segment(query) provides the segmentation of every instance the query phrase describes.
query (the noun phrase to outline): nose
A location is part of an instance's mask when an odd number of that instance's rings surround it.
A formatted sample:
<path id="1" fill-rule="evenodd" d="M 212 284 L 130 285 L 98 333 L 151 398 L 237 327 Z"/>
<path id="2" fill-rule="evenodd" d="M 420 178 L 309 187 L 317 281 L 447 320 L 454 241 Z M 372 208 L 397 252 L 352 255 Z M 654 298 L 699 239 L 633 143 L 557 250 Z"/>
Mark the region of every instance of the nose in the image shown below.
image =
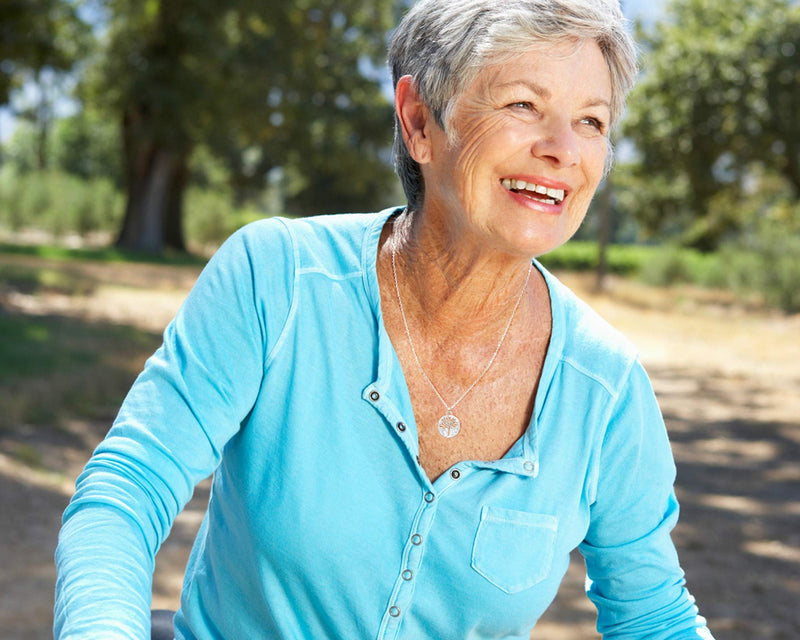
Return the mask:
<path id="1" fill-rule="evenodd" d="M 581 160 L 581 152 L 578 138 L 569 121 L 560 118 L 547 123 L 538 133 L 537 139 L 533 143 L 531 151 L 534 156 L 546 160 L 552 167 L 565 168 L 578 165 Z"/>

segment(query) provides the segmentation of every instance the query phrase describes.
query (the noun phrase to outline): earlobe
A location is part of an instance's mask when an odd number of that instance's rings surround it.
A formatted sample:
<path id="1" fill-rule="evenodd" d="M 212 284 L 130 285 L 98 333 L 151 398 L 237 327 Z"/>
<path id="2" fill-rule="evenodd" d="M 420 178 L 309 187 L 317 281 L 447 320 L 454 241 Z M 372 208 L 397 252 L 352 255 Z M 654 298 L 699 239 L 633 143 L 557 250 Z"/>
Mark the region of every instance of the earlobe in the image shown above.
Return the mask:
<path id="1" fill-rule="evenodd" d="M 419 164 L 426 164 L 430 159 L 430 137 L 428 133 L 428 127 L 431 120 L 429 110 L 419 96 L 417 88 L 412 76 L 406 75 L 399 79 L 395 88 L 395 110 L 399 121 L 404 142 L 412 158 Z"/>

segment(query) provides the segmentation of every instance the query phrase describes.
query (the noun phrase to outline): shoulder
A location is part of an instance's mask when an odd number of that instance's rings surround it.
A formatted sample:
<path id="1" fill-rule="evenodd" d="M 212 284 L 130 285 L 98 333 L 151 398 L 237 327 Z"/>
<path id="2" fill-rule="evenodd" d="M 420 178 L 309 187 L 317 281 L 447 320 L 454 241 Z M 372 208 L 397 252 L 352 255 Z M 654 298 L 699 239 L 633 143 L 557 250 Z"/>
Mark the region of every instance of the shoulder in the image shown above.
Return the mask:
<path id="1" fill-rule="evenodd" d="M 551 307 L 553 315 L 553 343 L 560 351 L 560 362 L 604 386 L 612 396 L 618 395 L 630 372 L 638 360 L 638 351 L 628 338 L 603 318 L 585 302 L 553 275 L 540 267 L 547 282 L 551 298 Z"/>
<path id="2" fill-rule="evenodd" d="M 393 210 L 387 210 L 376 213 L 347 213 L 298 218 L 276 217 L 255 222 L 245 226 L 230 239 L 248 246 L 249 251 L 259 254 L 268 254 L 271 262 L 281 257 L 291 261 L 298 272 L 317 271 L 329 272 L 360 271 L 362 267 L 367 243 L 382 231 L 383 224 Z"/>

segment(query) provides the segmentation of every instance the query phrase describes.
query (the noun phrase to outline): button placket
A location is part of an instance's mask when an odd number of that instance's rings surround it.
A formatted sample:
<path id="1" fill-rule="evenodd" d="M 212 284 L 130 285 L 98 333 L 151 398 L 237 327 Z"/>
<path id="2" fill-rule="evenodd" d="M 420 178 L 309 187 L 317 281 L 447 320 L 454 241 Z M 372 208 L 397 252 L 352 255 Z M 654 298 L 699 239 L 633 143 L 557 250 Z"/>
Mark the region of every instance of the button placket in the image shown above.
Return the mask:
<path id="1" fill-rule="evenodd" d="M 378 635 L 378 639 L 396 638 L 404 617 L 412 605 L 416 582 L 421 570 L 425 547 L 425 540 L 430 529 L 437 510 L 437 503 L 436 496 L 432 491 L 424 490 L 400 559 L 400 566 L 392 592 L 389 599 Z"/>

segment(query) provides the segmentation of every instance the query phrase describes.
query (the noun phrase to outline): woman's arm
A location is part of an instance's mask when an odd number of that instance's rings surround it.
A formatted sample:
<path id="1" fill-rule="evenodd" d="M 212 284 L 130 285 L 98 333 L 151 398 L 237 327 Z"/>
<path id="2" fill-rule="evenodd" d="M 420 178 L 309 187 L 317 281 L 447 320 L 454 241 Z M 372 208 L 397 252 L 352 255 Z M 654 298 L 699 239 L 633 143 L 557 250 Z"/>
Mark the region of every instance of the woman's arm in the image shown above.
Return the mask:
<path id="1" fill-rule="evenodd" d="M 695 640 L 712 638 L 698 612 L 693 599 L 684 586 L 684 578 L 670 534 L 678 518 L 678 506 L 673 489 L 675 468 L 662 417 L 649 381 L 640 364 L 636 362 L 616 400 L 603 442 L 597 478 L 596 498 L 592 506 L 590 528 L 580 549 L 585 558 L 590 585 L 588 595 L 598 608 L 598 631 L 607 639 Z"/>
<path id="2" fill-rule="evenodd" d="M 237 432 L 256 399 L 261 384 L 270 328 L 262 303 L 270 285 L 287 289 L 276 275 L 271 282 L 257 261 L 267 255 L 278 265 L 290 250 L 280 240 L 266 252 L 262 246 L 268 229 L 283 228 L 274 222 L 262 234 L 254 232 L 255 225 L 234 235 L 212 259 L 164 335 L 164 343 L 149 360 L 127 396 L 108 436 L 98 447 L 77 482 L 75 495 L 65 512 L 56 555 L 57 570 L 54 633 L 56 639 L 77 638 L 149 638 L 151 585 L 155 554 L 168 533 L 176 516 L 190 498 L 195 485 L 218 466 L 225 443 Z M 278 313 L 272 323 L 283 323 L 286 314 Z"/>

